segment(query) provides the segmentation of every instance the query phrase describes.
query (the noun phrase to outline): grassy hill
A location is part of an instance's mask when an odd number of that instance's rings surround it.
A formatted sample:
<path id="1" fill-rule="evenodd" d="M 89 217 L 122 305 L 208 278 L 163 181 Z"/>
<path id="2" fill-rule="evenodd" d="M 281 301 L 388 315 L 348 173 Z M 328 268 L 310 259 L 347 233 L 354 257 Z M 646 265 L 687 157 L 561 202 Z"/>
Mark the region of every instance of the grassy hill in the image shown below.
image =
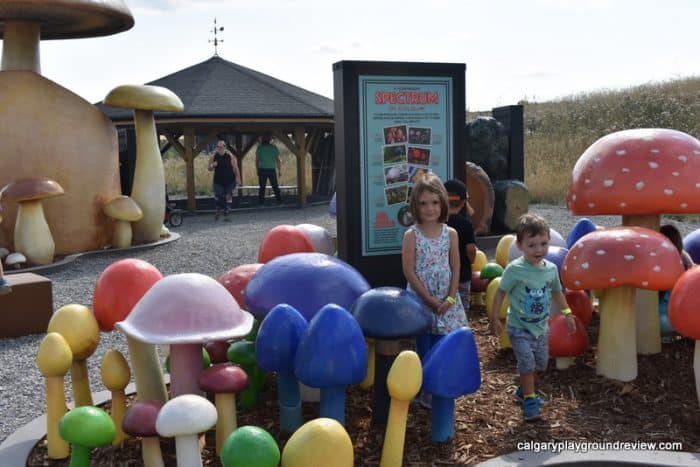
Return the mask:
<path id="1" fill-rule="evenodd" d="M 525 182 L 531 193 L 531 202 L 544 202 L 556 204 L 563 204 L 571 170 L 579 156 L 597 139 L 609 133 L 625 129 L 642 128 L 672 128 L 700 138 L 700 76 L 656 84 L 644 85 L 622 90 L 597 92 L 577 95 L 551 102 L 535 103 L 524 102 L 525 160 Z"/>

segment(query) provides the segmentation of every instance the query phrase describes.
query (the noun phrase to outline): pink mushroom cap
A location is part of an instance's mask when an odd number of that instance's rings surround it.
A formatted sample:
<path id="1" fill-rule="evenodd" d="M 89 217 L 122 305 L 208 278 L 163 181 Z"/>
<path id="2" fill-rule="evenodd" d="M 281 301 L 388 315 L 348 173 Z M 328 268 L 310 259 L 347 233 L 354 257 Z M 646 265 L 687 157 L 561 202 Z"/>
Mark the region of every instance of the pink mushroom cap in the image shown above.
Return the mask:
<path id="1" fill-rule="evenodd" d="M 240 309 L 239 305 L 222 284 L 207 276 L 196 273 L 185 273 L 168 276 L 155 283 L 144 295 L 124 321 L 116 322 L 116 327 L 129 336 L 144 343 L 155 344 L 191 344 L 217 340 L 229 340 L 247 335 L 251 330 L 254 319 L 251 314 Z"/>

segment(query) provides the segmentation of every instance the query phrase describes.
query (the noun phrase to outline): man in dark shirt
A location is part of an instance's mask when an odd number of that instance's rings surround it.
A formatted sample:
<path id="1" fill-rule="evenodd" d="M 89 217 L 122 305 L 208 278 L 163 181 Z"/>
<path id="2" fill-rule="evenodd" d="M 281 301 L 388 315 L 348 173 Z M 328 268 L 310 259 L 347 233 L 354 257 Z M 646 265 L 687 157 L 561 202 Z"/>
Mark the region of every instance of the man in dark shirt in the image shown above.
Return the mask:
<path id="1" fill-rule="evenodd" d="M 463 210 L 467 204 L 468 196 L 466 187 L 464 183 L 456 179 L 452 179 L 445 182 L 444 185 L 448 193 L 449 209 L 448 225 L 456 230 L 458 234 L 458 239 L 460 259 L 460 270 L 459 291 L 465 311 L 469 311 L 470 300 L 471 266 L 474 260 L 476 253 L 475 235 L 473 227 L 469 219 L 463 215 Z"/>

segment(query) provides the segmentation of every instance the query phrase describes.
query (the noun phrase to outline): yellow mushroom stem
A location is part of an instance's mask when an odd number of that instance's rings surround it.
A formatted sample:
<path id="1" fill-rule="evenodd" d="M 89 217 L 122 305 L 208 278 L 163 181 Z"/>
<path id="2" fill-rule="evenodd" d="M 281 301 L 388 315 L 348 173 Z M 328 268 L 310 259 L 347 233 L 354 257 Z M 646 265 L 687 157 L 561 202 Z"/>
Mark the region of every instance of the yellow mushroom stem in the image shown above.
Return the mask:
<path id="1" fill-rule="evenodd" d="M 364 380 L 360 383 L 360 387 L 365 390 L 369 390 L 374 384 L 375 370 L 375 343 L 374 339 L 366 338 L 367 358 L 368 359 L 367 372 Z"/>
<path id="2" fill-rule="evenodd" d="M 168 402 L 167 394 L 159 359 L 154 345 L 143 343 L 137 340 L 127 336 L 127 341 L 130 359 L 136 385 L 138 399 L 143 401 L 148 400 L 158 400 L 164 402 Z"/>
<path id="3" fill-rule="evenodd" d="M 40 75 L 40 23 L 33 21 L 5 19 L 3 30 L 3 42 L 2 63 L 0 66 L 2 71 L 17 70 L 22 70 L 33 71 Z"/>
<path id="4" fill-rule="evenodd" d="M 114 390 L 110 392 L 112 397 L 111 404 L 111 416 L 115 425 L 116 429 L 115 437 L 112 442 L 112 445 L 117 446 L 122 444 L 128 437 L 124 432 L 122 428 L 122 424 L 126 410 L 126 398 L 124 390 Z"/>
<path id="5" fill-rule="evenodd" d="M 237 429 L 236 404 L 236 397 L 234 393 L 217 393 L 215 396 L 215 404 L 217 412 L 216 437 L 216 455 L 220 456 L 224 443 L 230 434 Z"/>
<path id="6" fill-rule="evenodd" d="M 141 441 L 142 449 L 142 458 L 144 463 L 144 467 L 164 467 L 164 463 L 160 445 L 160 439 L 157 435 L 152 437 L 143 437 Z"/>
<path id="7" fill-rule="evenodd" d="M 114 223 L 114 226 L 112 238 L 112 248 L 127 248 L 131 246 L 132 242 L 132 231 L 131 222 L 125 220 L 121 220 L 117 219 Z"/>
<path id="8" fill-rule="evenodd" d="M 596 373 L 603 376 L 625 382 L 634 380 L 637 375 L 637 357 L 635 332 L 636 328 L 635 297 L 635 288 L 625 286 L 599 291 L 600 326 L 598 342 L 598 349 Z"/>
<path id="9" fill-rule="evenodd" d="M 89 383 L 89 378 L 86 360 L 74 360 L 71 365 L 71 382 L 73 391 L 73 395 L 75 407 L 86 406 L 94 406 Z"/>
<path id="10" fill-rule="evenodd" d="M 38 265 L 52 264 L 55 250 L 55 244 L 52 235 L 45 217 L 41 200 L 19 201 L 14 234 L 15 250 L 23 253 L 31 264 Z"/>
<path id="11" fill-rule="evenodd" d="M 51 459 L 64 459 L 68 457 L 70 453 L 70 448 L 68 443 L 63 440 L 59 433 L 59 423 L 61 419 L 66 412 L 66 408 L 64 392 L 64 376 L 47 376 L 45 379 L 46 383 L 47 423 L 47 445 L 48 457 Z"/>

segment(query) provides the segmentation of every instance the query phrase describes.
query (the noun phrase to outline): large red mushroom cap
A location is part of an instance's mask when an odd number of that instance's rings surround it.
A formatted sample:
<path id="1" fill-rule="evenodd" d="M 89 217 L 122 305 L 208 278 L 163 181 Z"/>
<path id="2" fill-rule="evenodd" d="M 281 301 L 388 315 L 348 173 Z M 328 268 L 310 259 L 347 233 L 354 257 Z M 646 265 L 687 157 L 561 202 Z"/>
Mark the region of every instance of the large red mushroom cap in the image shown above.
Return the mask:
<path id="1" fill-rule="evenodd" d="M 619 227 L 589 233 L 574 245 L 565 258 L 561 274 L 563 284 L 569 289 L 605 289 L 624 286 L 628 286 L 639 289 L 658 290 L 666 290 L 671 289 L 684 270 L 678 251 L 663 234 L 641 227 Z"/>
<path id="2" fill-rule="evenodd" d="M 574 357 L 583 354 L 588 347 L 588 337 L 585 326 L 579 318 L 574 315 L 572 317 L 576 324 L 576 329 L 573 334 L 568 331 L 565 315 L 556 315 L 549 319 L 549 353 L 552 358 L 569 357 Z"/>
<path id="3" fill-rule="evenodd" d="M 269 230 L 262 239 L 259 249 L 258 258 L 258 263 L 266 263 L 277 257 L 293 253 L 312 252 L 314 251 L 313 245 L 303 229 L 290 225 L 278 225 Z"/>
<path id="4" fill-rule="evenodd" d="M 678 333 L 695 340 L 700 340 L 700 312 L 698 312 L 698 292 L 700 289 L 700 265 L 690 269 L 683 274 L 676 283 L 672 290 L 668 305 L 668 315 L 671 325 Z"/>
<path id="5" fill-rule="evenodd" d="M 635 129 L 612 133 L 599 139 L 588 148 L 575 164 L 567 195 L 567 207 L 573 213 L 579 215 L 603 214 L 648 215 L 664 213 L 700 213 L 700 141 L 684 132 L 667 129 Z"/>
<path id="6" fill-rule="evenodd" d="M 232 295 L 240 306 L 244 306 L 244 291 L 246 286 L 257 270 L 263 266 L 263 263 L 253 263 L 240 265 L 224 273 L 217 279 Z"/>

